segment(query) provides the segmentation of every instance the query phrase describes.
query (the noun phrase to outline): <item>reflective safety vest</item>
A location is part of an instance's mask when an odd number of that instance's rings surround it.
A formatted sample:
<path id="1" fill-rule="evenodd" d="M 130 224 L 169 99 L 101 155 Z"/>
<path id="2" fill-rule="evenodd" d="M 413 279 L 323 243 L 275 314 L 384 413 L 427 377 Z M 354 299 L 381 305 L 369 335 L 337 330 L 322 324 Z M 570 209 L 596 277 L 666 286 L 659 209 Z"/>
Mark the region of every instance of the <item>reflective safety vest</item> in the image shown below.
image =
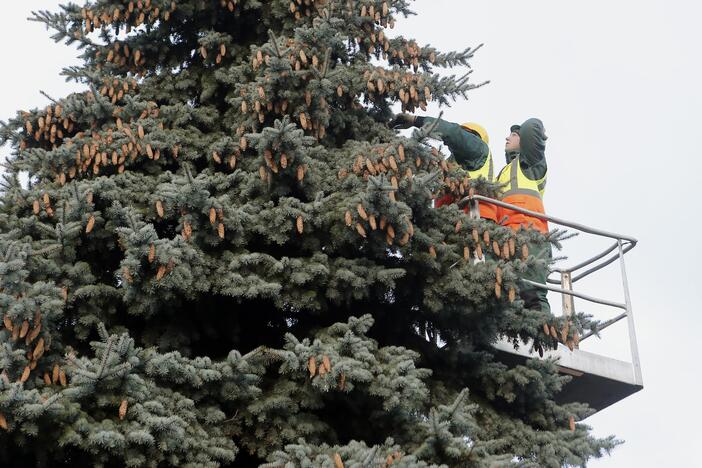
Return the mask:
<path id="1" fill-rule="evenodd" d="M 490 150 L 486 159 L 482 167 L 476 170 L 471 171 L 467 171 L 470 178 L 475 179 L 482 177 L 489 181 L 492 181 L 494 177 L 494 169 L 493 158 Z"/>
<path id="2" fill-rule="evenodd" d="M 489 152 L 483 166 L 476 170 L 467 171 L 469 178 L 474 179 L 481 177 L 483 177 L 491 183 L 494 179 L 494 166 L 492 154 Z M 481 218 L 491 220 L 497 222 L 497 207 L 494 205 L 486 203 L 480 203 L 479 205 Z M 448 194 L 436 200 L 435 206 L 436 208 L 453 203 L 455 201 L 453 195 Z M 470 210 L 470 204 L 466 204 L 464 210 L 467 214 Z"/>
<path id="3" fill-rule="evenodd" d="M 504 167 L 498 176 L 498 183 L 503 184 L 502 201 L 535 212 L 545 214 L 543 199 L 546 182 L 546 174 L 540 180 L 533 180 L 527 177 L 522 170 L 518 156 Z M 496 219 L 502 220 L 507 217 L 503 224 L 517 230 L 522 227 L 527 227 L 531 226 L 543 233 L 548 233 L 548 224 L 546 220 L 530 216 L 511 209 L 499 207 Z"/>

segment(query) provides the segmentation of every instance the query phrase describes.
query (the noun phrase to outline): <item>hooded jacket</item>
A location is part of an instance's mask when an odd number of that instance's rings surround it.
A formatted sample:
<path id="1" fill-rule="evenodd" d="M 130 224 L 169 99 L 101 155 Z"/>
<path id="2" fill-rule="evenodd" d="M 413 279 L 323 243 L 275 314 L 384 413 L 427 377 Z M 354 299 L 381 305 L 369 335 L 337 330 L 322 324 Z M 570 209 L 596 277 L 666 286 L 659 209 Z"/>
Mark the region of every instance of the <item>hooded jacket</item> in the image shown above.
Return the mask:
<path id="1" fill-rule="evenodd" d="M 519 132 L 520 136 L 520 152 L 505 152 L 507 166 L 515 157 L 520 156 L 520 161 L 522 169 L 526 176 L 533 180 L 538 180 L 542 178 L 546 175 L 547 169 L 545 154 L 545 141 L 547 139 L 542 121 L 536 118 L 530 118 L 522 124 Z"/>
<path id="2" fill-rule="evenodd" d="M 547 167 L 545 156 L 545 145 L 546 137 L 542 122 L 538 119 L 532 118 L 524 122 L 519 131 L 520 137 L 520 152 L 506 152 L 506 160 L 507 164 L 500 172 L 497 179 L 500 183 L 506 183 L 503 194 L 503 201 L 540 213 L 544 213 L 543 194 L 546 182 Z M 531 226 L 544 233 L 548 233 L 548 224 L 546 220 L 530 216 L 511 209 L 499 207 L 497 215 L 498 221 L 515 229 Z"/>

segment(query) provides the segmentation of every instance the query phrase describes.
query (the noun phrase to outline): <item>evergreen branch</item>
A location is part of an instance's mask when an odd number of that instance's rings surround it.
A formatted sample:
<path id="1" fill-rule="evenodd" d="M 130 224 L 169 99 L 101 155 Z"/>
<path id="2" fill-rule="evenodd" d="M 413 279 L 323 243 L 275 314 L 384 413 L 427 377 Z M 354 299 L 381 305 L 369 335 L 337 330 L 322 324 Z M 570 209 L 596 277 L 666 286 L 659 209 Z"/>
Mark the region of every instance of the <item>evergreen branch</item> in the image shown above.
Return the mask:
<path id="1" fill-rule="evenodd" d="M 133 368 L 132 367 L 132 366 L 129 362 L 125 362 L 121 364 L 117 366 L 116 366 L 106 374 L 102 376 L 106 379 L 114 375 L 119 373 L 124 370 Z"/>
<path id="2" fill-rule="evenodd" d="M 46 97 L 51 101 L 56 104 L 58 104 L 60 103 L 45 92 L 42 90 L 40 90 L 40 94 L 41 94 Z"/>
<path id="3" fill-rule="evenodd" d="M 237 409 L 232 417 L 221 422 L 222 424 L 229 423 L 235 421 L 238 415 L 239 411 L 238 409 Z"/>
<path id="4" fill-rule="evenodd" d="M 183 164 L 185 175 L 189 185 L 193 186 L 195 182 L 195 180 L 192 174 L 189 164 Z"/>
<path id="5" fill-rule="evenodd" d="M 417 141 L 421 142 L 428 138 L 432 138 L 434 131 L 438 125 L 440 120 L 445 112 L 441 111 L 435 121 L 431 123 L 428 127 L 423 127 L 413 132 L 412 138 Z"/>
<path id="6" fill-rule="evenodd" d="M 130 339 L 127 334 L 122 334 L 117 345 L 117 352 L 120 356 L 124 356 L 128 350 Z"/>
<path id="7" fill-rule="evenodd" d="M 471 55 L 472 56 L 480 49 L 484 46 L 484 43 L 481 43 L 472 50 Z"/>
<path id="8" fill-rule="evenodd" d="M 77 41 L 80 42 L 79 49 L 88 46 L 96 46 L 95 43 L 77 30 L 78 34 L 72 34 L 69 27 L 71 20 L 66 13 L 54 13 L 44 10 L 30 12 L 33 16 L 27 18 L 28 21 L 44 23 L 48 29 L 51 28 L 57 32 L 50 37 L 56 42 L 60 42 L 61 40 L 66 39 L 65 45 L 69 45 Z"/>
<path id="9" fill-rule="evenodd" d="M 282 58 L 282 53 L 278 45 L 278 41 L 276 36 L 273 30 L 269 29 L 268 32 L 270 40 L 273 44 L 274 46 L 275 52 L 278 58 Z"/>
<path id="10" fill-rule="evenodd" d="M 45 409 L 52 405 L 56 401 L 63 396 L 63 392 L 58 392 L 60 393 L 56 393 L 51 396 L 45 401 L 42 404 Z"/>
<path id="11" fill-rule="evenodd" d="M 467 396 L 469 391 L 465 387 L 459 394 L 456 398 L 454 402 L 449 409 L 448 416 L 449 419 L 453 419 L 453 417 L 458 410 L 463 401 Z"/>
<path id="12" fill-rule="evenodd" d="M 61 214 L 61 223 L 66 226 L 69 222 L 68 217 L 68 201 L 64 199 Z"/>
<path id="13" fill-rule="evenodd" d="M 331 48 L 327 48 L 325 54 L 325 58 L 322 70 L 322 78 L 325 78 L 329 67 L 331 56 Z"/>
<path id="14" fill-rule="evenodd" d="M 248 359 L 253 357 L 258 354 L 266 351 L 267 350 L 265 346 L 259 346 L 242 356 L 243 361 L 244 360 L 248 360 Z"/>
<path id="15" fill-rule="evenodd" d="M 111 353 L 114 342 L 114 335 L 111 335 L 107 341 L 106 348 L 103 352 L 103 354 L 100 367 L 98 371 L 96 380 L 101 379 L 106 367 L 109 356 Z"/>
<path id="16" fill-rule="evenodd" d="M 111 108 L 110 109 L 111 104 L 108 98 L 102 95 L 93 84 L 89 84 L 89 88 L 95 101 L 100 107 L 107 115 L 112 115 Z"/>
<path id="17" fill-rule="evenodd" d="M 89 372 L 87 368 L 79 361 L 76 358 L 74 354 L 70 354 L 65 357 L 68 362 L 79 370 L 83 371 L 84 373 Z"/>
<path id="18" fill-rule="evenodd" d="M 459 87 L 463 86 L 470 78 L 470 74 L 471 76 L 474 70 L 470 70 L 466 73 L 460 78 L 455 82 L 456 86 Z"/>
<path id="19" fill-rule="evenodd" d="M 8 163 L 4 162 L 0 164 L 0 168 L 4 169 L 5 173 L 4 172 L 3 177 L 0 181 L 0 187 L 2 191 L 7 192 L 15 188 L 20 188 L 19 180 L 17 176 L 11 169 L 12 166 Z"/>
<path id="20" fill-rule="evenodd" d="M 490 84 L 490 80 L 486 80 L 478 84 L 471 84 L 468 90 L 472 90 L 480 88 L 488 84 Z"/>
<path id="21" fill-rule="evenodd" d="M 55 252 L 56 251 L 60 251 L 62 246 L 58 245 L 54 245 L 52 246 L 44 247 L 44 248 L 37 250 L 32 251 L 30 255 L 31 256 L 33 257 L 42 255 Z"/>
<path id="22" fill-rule="evenodd" d="M 138 227 L 138 222 L 133 211 L 130 209 L 127 213 L 127 221 L 129 222 L 129 226 L 133 232 L 137 232 L 139 228 Z"/>
<path id="23" fill-rule="evenodd" d="M 429 135 L 433 134 L 434 130 L 435 130 L 439 123 L 439 121 L 442 117 L 444 112 L 442 111 L 441 111 L 436 119 L 427 130 L 427 134 Z"/>
<path id="24" fill-rule="evenodd" d="M 103 341 L 107 341 L 108 337 L 109 339 L 109 334 L 103 322 L 99 322 L 97 325 L 97 330 L 100 337 Z"/>
<path id="25" fill-rule="evenodd" d="M 379 445 L 374 445 L 369 452 L 369 453 L 365 459 L 363 460 L 362 465 L 365 468 L 371 468 L 374 466 L 373 463 L 377 455 L 379 449 Z"/>
<path id="26" fill-rule="evenodd" d="M 76 368 L 74 371 L 74 375 L 86 377 L 88 380 L 93 381 L 97 380 L 97 373 L 93 372 L 86 368 Z"/>
<path id="27" fill-rule="evenodd" d="M 260 346 L 242 356 L 242 360 L 247 360 L 256 356 L 260 354 L 265 355 L 269 355 L 273 357 L 278 360 L 285 360 L 285 352 L 278 350 L 269 348 L 265 346 Z"/>

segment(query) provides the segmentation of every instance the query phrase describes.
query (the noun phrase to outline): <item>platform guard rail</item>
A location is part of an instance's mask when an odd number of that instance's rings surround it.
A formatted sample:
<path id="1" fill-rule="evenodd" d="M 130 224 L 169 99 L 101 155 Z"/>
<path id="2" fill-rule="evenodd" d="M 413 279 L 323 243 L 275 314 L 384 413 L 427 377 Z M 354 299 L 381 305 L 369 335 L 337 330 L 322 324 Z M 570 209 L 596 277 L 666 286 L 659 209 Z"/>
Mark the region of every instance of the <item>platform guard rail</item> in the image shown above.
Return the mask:
<path id="1" fill-rule="evenodd" d="M 605 231 L 552 216 L 532 211 L 498 200 L 475 194 L 464 198 L 458 202 L 461 208 L 469 203 L 470 209 L 470 216 L 475 219 L 479 218 L 479 203 L 487 203 L 512 210 L 562 226 L 599 237 L 613 239 L 614 243 L 603 251 L 592 257 L 568 268 L 556 268 L 550 270 L 549 277 L 554 273 L 560 275 L 559 279 L 547 278 L 547 284 L 539 283 L 524 279 L 521 280 L 536 287 L 562 294 L 563 314 L 568 316 L 574 313 L 574 297 L 595 303 L 622 310 L 620 314 L 601 323 L 595 331 L 590 331 L 581 337 L 580 342 L 618 322 L 623 319 L 627 319 L 632 364 L 635 380 L 639 385 L 643 386 L 638 348 L 624 257 L 626 253 L 635 247 L 638 242 L 635 238 Z M 617 302 L 588 295 L 573 289 L 573 285 L 582 279 L 619 260 L 624 299 L 624 302 Z"/>

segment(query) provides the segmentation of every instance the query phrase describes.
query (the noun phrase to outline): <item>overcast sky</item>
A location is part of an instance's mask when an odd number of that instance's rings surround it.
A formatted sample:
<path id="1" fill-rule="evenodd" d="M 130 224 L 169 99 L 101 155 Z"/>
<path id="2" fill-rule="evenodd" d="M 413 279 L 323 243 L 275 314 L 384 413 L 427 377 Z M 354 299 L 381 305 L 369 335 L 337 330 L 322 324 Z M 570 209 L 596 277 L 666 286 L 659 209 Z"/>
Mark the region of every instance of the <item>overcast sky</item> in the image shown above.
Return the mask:
<path id="1" fill-rule="evenodd" d="M 700 208 L 692 204 L 702 175 L 699 138 L 702 101 L 702 69 L 700 59 L 702 3 L 691 0 L 635 0 L 571 2 L 560 0 L 491 0 L 487 1 L 419 0 L 413 4 L 418 16 L 401 21 L 395 30 L 446 51 L 486 43 L 473 62 L 475 82 L 488 80 L 492 82 L 444 111 L 446 120 L 480 122 L 488 129 L 498 168 L 502 165 L 504 139 L 509 125 L 535 115 L 543 120 L 548 134 L 547 153 L 549 176 L 546 198 L 547 211 L 554 215 L 639 238 L 640 244 L 626 258 L 642 363 L 644 390 L 587 419 L 597 435 L 613 434 L 627 441 L 608 458 L 590 464 L 594 467 L 630 467 L 693 466 L 699 459 L 696 445 L 702 438 L 701 412 L 699 408 L 700 365 L 696 359 L 702 316 L 697 297 L 702 250 L 699 246 Z M 6 120 L 18 110 L 47 105 L 39 89 L 57 98 L 77 89 L 58 76 L 61 67 L 76 63 L 76 50 L 52 42 L 41 25 L 24 21 L 32 9 L 55 9 L 57 1 L 28 0 L 3 3 L 0 19 L 0 40 L 5 58 L 0 96 L 0 119 Z M 627 328 L 623 322 L 603 332 L 601 341 L 583 342 L 583 348 L 629 360 Z M 618 301 L 623 300 L 618 271 L 615 267 L 582 285 L 583 292 Z M 601 243 L 578 238 L 566 244 L 564 254 L 575 260 L 594 254 Z M 603 321 L 617 313 L 576 300 L 576 309 L 594 313 Z M 559 311 L 560 298 L 550 295 L 554 311 Z M 1 148 L 0 157 L 6 155 L 9 148 Z M 439 112 L 430 107 L 429 116 Z"/>

